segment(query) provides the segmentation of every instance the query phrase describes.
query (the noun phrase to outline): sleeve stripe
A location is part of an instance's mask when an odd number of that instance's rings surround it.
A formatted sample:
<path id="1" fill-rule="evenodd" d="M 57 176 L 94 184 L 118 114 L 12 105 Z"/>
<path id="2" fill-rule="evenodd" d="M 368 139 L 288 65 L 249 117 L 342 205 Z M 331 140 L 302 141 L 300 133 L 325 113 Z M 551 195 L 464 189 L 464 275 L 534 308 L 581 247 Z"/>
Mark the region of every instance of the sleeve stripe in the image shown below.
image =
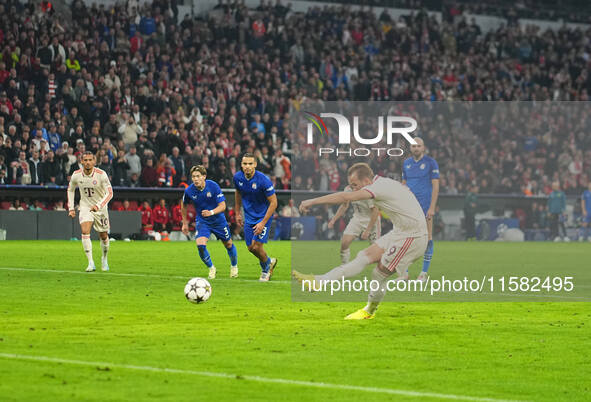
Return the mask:
<path id="1" fill-rule="evenodd" d="M 366 188 L 363 189 L 367 191 L 371 194 L 372 198 L 376 199 L 375 198 L 375 194 L 373 192 Z"/>

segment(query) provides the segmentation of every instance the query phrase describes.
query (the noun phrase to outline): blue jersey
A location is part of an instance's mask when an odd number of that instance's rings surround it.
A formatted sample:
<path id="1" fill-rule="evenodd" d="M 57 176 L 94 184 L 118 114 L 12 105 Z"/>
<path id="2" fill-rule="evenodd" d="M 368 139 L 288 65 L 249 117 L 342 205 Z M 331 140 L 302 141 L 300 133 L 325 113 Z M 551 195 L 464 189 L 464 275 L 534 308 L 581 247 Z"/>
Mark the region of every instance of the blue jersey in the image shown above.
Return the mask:
<path id="1" fill-rule="evenodd" d="M 585 190 L 582 196 L 583 201 L 584 199 L 585 204 L 585 208 L 588 216 L 591 215 L 591 191 L 587 190 Z"/>
<path id="2" fill-rule="evenodd" d="M 227 222 L 224 213 L 219 213 L 211 216 L 205 217 L 202 216 L 202 210 L 212 210 L 216 208 L 218 204 L 225 201 L 225 198 L 219 185 L 215 182 L 211 180 L 206 180 L 204 188 L 200 191 L 193 183 L 185 189 L 183 197 L 183 203 L 186 204 L 193 202 L 196 210 L 196 222 L 204 223 L 213 228 L 227 226 Z"/>
<path id="3" fill-rule="evenodd" d="M 262 220 L 266 213 L 269 205 L 268 197 L 276 193 L 271 181 L 266 175 L 256 170 L 251 180 L 247 179 L 243 172 L 241 171 L 235 174 L 233 179 L 235 187 L 240 193 L 245 214 L 245 224 L 255 224 Z"/>
<path id="4" fill-rule="evenodd" d="M 432 180 L 440 178 L 438 163 L 432 158 L 426 155 L 416 162 L 412 156 L 403 162 L 402 179 L 406 181 L 406 184 L 415 195 L 417 199 L 421 204 L 425 203 L 428 204 L 431 202 L 432 188 Z"/>

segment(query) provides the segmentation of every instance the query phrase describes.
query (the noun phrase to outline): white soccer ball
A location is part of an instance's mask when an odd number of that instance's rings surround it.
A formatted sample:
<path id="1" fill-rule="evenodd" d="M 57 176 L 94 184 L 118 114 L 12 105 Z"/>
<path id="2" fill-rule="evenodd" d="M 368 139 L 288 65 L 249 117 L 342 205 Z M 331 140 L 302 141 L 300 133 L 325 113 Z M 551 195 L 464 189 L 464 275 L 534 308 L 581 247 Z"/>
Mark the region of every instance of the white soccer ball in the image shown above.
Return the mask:
<path id="1" fill-rule="evenodd" d="M 212 289 L 210 284 L 205 278 L 196 277 L 189 280 L 184 289 L 184 293 L 186 298 L 189 302 L 196 303 L 202 303 L 206 301 L 210 298 L 212 293 Z"/>

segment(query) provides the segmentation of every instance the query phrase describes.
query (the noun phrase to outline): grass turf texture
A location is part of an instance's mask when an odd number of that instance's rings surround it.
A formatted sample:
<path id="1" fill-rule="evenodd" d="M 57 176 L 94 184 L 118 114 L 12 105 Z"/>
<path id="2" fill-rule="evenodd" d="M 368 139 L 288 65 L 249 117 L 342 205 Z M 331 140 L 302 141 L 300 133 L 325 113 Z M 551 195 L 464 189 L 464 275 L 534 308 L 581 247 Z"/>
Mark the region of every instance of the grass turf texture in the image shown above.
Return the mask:
<path id="1" fill-rule="evenodd" d="M 589 362 L 591 309 L 588 303 L 389 303 L 382 305 L 375 320 L 359 322 L 342 321 L 342 317 L 363 305 L 359 303 L 292 303 L 289 280 L 290 243 L 273 241 L 266 248 L 280 260 L 274 279 L 282 283 L 257 283 L 260 267 L 241 242 L 237 243 L 241 280 L 229 280 L 229 259 L 219 241 L 208 245 L 220 279 L 211 281 L 214 295 L 206 304 L 196 305 L 184 301 L 183 286 L 190 277 L 207 275 L 192 243 L 116 242 L 111 244 L 110 263 L 112 273 L 79 274 L 0 269 L 0 401 L 51 400 L 103 401 L 108 400 L 150 400 L 167 401 L 192 400 L 319 400 L 360 401 L 428 399 L 426 394 L 416 396 L 281 383 L 252 382 L 247 376 L 256 376 L 473 397 L 530 400 L 589 400 L 591 369 Z M 525 253 L 536 259 L 539 252 L 559 255 L 564 267 L 581 263 L 591 255 L 588 244 L 552 244 L 450 243 L 438 242 L 432 271 L 451 269 L 456 264 L 474 264 L 500 256 L 520 261 Z M 0 268 L 24 268 L 81 272 L 87 266 L 80 242 L 36 241 L 0 241 Z M 130 365 L 236 374 L 225 379 L 187 373 L 134 370 L 120 365 Z M 83 365 L 5 358 L 2 353 L 108 363 Z M 95 262 L 99 261 L 100 244 L 94 241 Z M 159 276 L 117 276 L 123 273 Z M 327 245 L 329 249 L 338 250 L 337 244 Z"/>

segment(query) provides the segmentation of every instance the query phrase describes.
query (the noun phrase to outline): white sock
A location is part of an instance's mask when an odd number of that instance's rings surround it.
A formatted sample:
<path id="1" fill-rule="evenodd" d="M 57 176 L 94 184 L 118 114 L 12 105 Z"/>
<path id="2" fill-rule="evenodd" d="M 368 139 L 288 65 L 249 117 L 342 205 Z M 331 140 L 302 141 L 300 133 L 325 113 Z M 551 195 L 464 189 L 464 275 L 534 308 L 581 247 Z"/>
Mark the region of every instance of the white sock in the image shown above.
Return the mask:
<path id="1" fill-rule="evenodd" d="M 388 279 L 391 275 L 385 274 L 376 267 L 372 272 L 372 279 L 378 282 L 380 286 L 377 291 L 370 290 L 368 298 L 368 303 L 364 309 L 366 311 L 371 314 L 374 314 L 379 304 L 385 296 L 386 288 L 386 283 Z"/>
<path id="2" fill-rule="evenodd" d="M 107 256 L 109 248 L 109 239 L 108 236 L 105 240 L 101 240 L 102 257 L 102 261 L 107 261 Z"/>
<path id="3" fill-rule="evenodd" d="M 340 255 L 342 264 L 345 264 L 349 262 L 350 260 L 350 249 L 348 248 L 345 250 L 341 250 Z"/>
<path id="4" fill-rule="evenodd" d="M 89 263 L 89 265 L 94 265 L 92 253 L 92 241 L 91 243 L 90 235 L 84 235 L 84 234 L 81 236 L 83 248 Z"/>
<path id="5" fill-rule="evenodd" d="M 339 266 L 335 268 L 323 275 L 316 276 L 316 280 L 338 280 L 342 278 L 342 277 L 346 278 L 354 276 L 359 274 L 370 263 L 369 259 L 363 251 L 360 251 L 355 259 L 345 264 Z"/>

